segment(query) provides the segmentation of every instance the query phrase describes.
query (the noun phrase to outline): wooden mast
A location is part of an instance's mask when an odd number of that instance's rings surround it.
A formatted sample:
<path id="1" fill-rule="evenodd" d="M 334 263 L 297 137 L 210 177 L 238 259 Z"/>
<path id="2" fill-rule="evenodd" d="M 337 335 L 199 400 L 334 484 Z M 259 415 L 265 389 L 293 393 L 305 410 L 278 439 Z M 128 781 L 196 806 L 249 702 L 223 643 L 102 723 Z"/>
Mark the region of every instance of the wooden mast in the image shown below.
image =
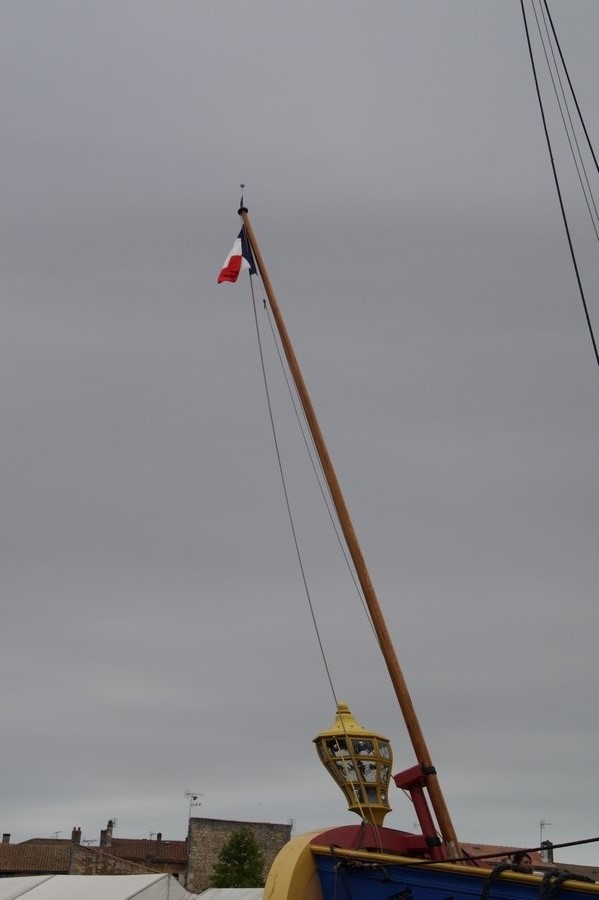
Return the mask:
<path id="1" fill-rule="evenodd" d="M 246 208 L 242 206 L 239 211 L 264 287 L 265 292 L 279 333 L 282 344 L 330 491 L 349 552 L 351 556 L 391 679 L 416 756 L 425 776 L 426 785 L 444 843 L 448 846 L 451 856 L 457 856 L 458 842 L 433 764 L 379 604 L 339 483 L 311 401 L 292 345 L 261 253 Z"/>

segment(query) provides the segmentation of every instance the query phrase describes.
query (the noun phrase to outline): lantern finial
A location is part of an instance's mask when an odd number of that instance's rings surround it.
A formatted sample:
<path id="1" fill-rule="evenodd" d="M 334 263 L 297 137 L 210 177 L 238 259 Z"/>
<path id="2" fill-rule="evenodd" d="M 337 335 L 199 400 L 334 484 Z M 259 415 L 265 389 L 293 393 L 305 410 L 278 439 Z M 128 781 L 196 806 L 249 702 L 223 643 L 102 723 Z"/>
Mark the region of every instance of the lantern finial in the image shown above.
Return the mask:
<path id="1" fill-rule="evenodd" d="M 378 826 L 382 825 L 385 815 L 389 812 L 388 791 L 392 761 L 392 753 L 388 739 L 366 729 L 354 717 L 346 703 L 338 703 L 334 726 L 320 734 L 314 739 L 322 763 L 342 789 L 348 802 L 349 809 L 364 819 Z"/>

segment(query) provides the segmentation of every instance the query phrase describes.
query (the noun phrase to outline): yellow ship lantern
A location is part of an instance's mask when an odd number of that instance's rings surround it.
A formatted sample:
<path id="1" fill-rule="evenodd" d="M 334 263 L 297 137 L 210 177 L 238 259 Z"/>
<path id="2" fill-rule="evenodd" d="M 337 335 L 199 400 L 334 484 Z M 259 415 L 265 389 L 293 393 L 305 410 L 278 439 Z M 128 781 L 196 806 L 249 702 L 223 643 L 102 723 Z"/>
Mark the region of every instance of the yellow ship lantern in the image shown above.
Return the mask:
<path id="1" fill-rule="evenodd" d="M 391 775 L 392 753 L 388 739 L 366 729 L 354 718 L 346 704 L 339 702 L 334 724 L 330 730 L 322 732 L 314 740 L 322 763 L 343 791 L 347 800 L 349 809 L 365 820 L 377 826 L 381 826 L 390 807 L 388 799 L 388 788 Z"/>

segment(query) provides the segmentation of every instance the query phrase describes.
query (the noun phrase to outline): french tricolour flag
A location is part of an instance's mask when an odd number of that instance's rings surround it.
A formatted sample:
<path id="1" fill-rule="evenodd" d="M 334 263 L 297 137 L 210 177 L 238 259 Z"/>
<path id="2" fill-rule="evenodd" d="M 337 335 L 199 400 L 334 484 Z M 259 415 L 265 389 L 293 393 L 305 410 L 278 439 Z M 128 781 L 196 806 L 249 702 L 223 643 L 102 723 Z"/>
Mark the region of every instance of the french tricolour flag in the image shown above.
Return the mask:
<path id="1" fill-rule="evenodd" d="M 218 277 L 218 283 L 227 282 L 235 283 L 240 273 L 243 269 L 249 269 L 250 274 L 256 274 L 256 270 L 250 246 L 244 229 L 242 228 L 234 243 L 233 248 L 226 259 Z"/>

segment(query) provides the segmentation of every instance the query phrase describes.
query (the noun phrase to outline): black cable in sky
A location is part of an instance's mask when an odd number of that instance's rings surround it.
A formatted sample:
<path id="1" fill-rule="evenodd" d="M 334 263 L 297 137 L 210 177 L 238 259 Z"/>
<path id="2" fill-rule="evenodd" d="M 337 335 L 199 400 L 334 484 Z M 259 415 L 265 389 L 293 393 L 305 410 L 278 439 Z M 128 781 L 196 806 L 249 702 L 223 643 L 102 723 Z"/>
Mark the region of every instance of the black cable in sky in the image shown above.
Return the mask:
<path id="1" fill-rule="evenodd" d="M 599 172 L 599 165 L 585 124 L 569 74 L 552 18 L 548 5 L 547 0 L 543 0 L 544 5 L 558 52 L 576 108 L 580 122 L 582 126 L 587 143 L 595 165 L 596 170 Z"/>
<path id="2" fill-rule="evenodd" d="M 545 114 L 534 58 L 524 3 L 524 0 L 520 0 L 521 9 L 529 54 L 537 96 L 539 104 L 543 126 L 560 207 L 576 278 L 596 361 L 599 367 L 599 352 L 588 310 L 585 294 L 580 275 L 561 191 Z"/>

